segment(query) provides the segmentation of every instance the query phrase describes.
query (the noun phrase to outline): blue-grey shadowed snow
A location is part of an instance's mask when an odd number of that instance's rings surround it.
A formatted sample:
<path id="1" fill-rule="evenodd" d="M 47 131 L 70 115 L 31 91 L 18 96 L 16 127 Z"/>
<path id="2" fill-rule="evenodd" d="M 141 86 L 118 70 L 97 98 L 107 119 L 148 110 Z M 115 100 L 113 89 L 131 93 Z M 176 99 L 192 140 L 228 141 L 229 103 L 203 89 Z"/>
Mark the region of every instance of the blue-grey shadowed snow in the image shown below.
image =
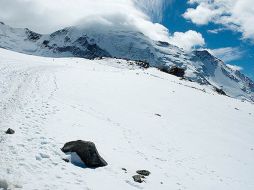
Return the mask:
<path id="1" fill-rule="evenodd" d="M 85 164 L 77 154 L 78 153 L 73 152 L 71 153 L 66 154 L 70 157 L 69 158 L 70 162 L 74 165 L 82 168 L 87 168 L 87 166 Z"/>

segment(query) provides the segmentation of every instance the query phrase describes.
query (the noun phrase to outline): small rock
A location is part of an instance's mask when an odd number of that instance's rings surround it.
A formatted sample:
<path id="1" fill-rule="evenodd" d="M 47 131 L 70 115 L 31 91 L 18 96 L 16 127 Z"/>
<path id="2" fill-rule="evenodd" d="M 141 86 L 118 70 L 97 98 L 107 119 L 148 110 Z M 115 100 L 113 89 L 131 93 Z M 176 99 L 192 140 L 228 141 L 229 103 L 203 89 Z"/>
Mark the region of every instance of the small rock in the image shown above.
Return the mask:
<path id="1" fill-rule="evenodd" d="M 9 134 L 14 134 L 16 132 L 12 129 L 10 128 L 4 133 Z"/>
<path id="2" fill-rule="evenodd" d="M 65 153 L 76 153 L 84 163 L 87 167 L 95 168 L 99 167 L 103 167 L 107 165 L 107 163 L 99 154 L 94 143 L 92 142 L 79 140 L 77 141 L 67 142 L 61 150 Z"/>
<path id="3" fill-rule="evenodd" d="M 126 174 L 127 173 L 127 169 L 126 168 L 122 168 L 123 172 L 124 170 Z"/>
<path id="4" fill-rule="evenodd" d="M 236 108 L 234 109 L 239 111 L 239 108 Z"/>
<path id="5" fill-rule="evenodd" d="M 149 171 L 145 170 L 139 170 L 135 172 L 137 173 L 144 176 L 149 176 L 151 173 Z"/>
<path id="6" fill-rule="evenodd" d="M 134 181 L 138 183 L 140 183 L 144 182 L 144 176 L 140 175 L 134 175 L 133 178 Z"/>
<path id="7" fill-rule="evenodd" d="M 161 115 L 159 114 L 155 114 L 156 116 L 161 117 Z"/>
<path id="8" fill-rule="evenodd" d="M 63 158 L 62 160 L 68 163 L 70 162 L 70 160 L 66 158 Z"/>

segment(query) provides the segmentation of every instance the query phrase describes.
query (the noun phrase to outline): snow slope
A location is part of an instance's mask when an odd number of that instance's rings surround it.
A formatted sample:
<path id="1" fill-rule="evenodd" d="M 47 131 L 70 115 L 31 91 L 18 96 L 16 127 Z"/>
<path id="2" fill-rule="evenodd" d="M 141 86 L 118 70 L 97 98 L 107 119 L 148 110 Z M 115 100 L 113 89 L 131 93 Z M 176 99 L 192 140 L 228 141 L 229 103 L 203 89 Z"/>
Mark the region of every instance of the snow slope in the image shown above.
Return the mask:
<path id="1" fill-rule="evenodd" d="M 254 85 L 253 81 L 238 71 L 235 71 L 228 67 L 221 61 L 206 51 L 201 51 L 187 52 L 166 42 L 158 42 L 152 40 L 143 34 L 134 29 L 130 30 L 129 28 L 95 24 L 88 27 L 80 26 L 66 28 L 55 32 L 51 34 L 43 35 L 35 33 L 27 29 L 21 29 L 13 28 L 7 25 L 0 23 L 0 47 L 11 50 L 27 54 L 51 57 L 79 57 L 91 59 L 99 57 L 114 57 L 123 59 L 138 60 L 144 61 L 157 68 L 170 68 L 174 66 L 180 67 L 186 70 L 185 78 L 200 84 L 209 85 L 215 88 L 224 90 L 227 95 L 236 98 L 254 101 Z"/>
<path id="2" fill-rule="evenodd" d="M 0 49 L 0 161 L 0 189 L 8 185 L 8 189 L 41 190 L 88 189 L 92 190 L 111 189 L 133 190 L 138 189 L 153 189 L 167 190 L 171 189 L 206 190 L 254 190 L 254 177 L 254 105 L 249 103 L 216 94 L 208 87 L 185 81 L 164 73 L 154 68 L 143 70 L 123 60 L 112 59 L 90 60 L 75 58 L 47 58 L 31 56 Z M 107 167 L 96 169 L 80 168 L 62 160 L 65 156 L 60 149 L 68 141 L 80 139 L 94 141 L 100 153 L 108 163 Z M 132 177 L 137 169 L 148 169 L 151 173 L 144 184 L 133 183 Z M 10 127 L 17 132 L 13 135 L 5 135 L 4 131 Z M 126 174 L 121 168 L 127 168 Z"/>

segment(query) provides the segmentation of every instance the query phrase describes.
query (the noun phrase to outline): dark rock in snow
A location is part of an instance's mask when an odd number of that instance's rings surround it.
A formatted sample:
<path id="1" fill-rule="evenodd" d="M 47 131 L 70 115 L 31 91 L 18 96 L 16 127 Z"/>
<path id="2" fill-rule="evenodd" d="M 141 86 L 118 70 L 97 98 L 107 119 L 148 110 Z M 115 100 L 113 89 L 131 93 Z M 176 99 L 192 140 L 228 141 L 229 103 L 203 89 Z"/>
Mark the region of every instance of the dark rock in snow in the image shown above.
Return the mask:
<path id="1" fill-rule="evenodd" d="M 161 117 L 161 115 L 159 114 L 155 114 L 156 116 Z"/>
<path id="2" fill-rule="evenodd" d="M 134 175 L 133 178 L 134 181 L 138 183 L 140 183 L 144 182 L 144 176 L 140 175 Z"/>
<path id="3" fill-rule="evenodd" d="M 158 41 L 157 44 L 162 47 L 167 47 L 171 45 L 167 42 L 162 41 Z"/>
<path id="4" fill-rule="evenodd" d="M 226 95 L 224 96 L 228 95 L 221 89 L 215 87 L 215 91 L 219 94 L 222 95 Z"/>
<path id="5" fill-rule="evenodd" d="M 34 32 L 26 28 L 25 31 L 28 39 L 32 41 L 36 41 L 40 39 L 42 36 L 43 35 Z"/>
<path id="6" fill-rule="evenodd" d="M 9 134 L 14 134 L 16 132 L 12 129 L 10 128 L 4 133 Z"/>
<path id="7" fill-rule="evenodd" d="M 184 77 L 185 73 L 185 69 L 178 67 L 174 66 L 170 68 L 166 67 L 164 67 L 160 69 L 161 71 L 175 76 L 180 77 Z"/>
<path id="8" fill-rule="evenodd" d="M 70 160 L 66 158 L 63 158 L 62 160 L 68 163 L 70 162 Z"/>
<path id="9" fill-rule="evenodd" d="M 50 46 L 48 46 L 49 42 L 48 40 L 44 40 L 42 43 L 43 46 L 48 47 Z"/>
<path id="10" fill-rule="evenodd" d="M 99 154 L 94 143 L 92 142 L 79 140 L 77 141 L 67 142 L 61 150 L 65 153 L 76 153 L 84 163 L 87 167 L 95 168 L 100 167 L 106 166 L 107 164 L 107 163 Z"/>
<path id="11" fill-rule="evenodd" d="M 171 69 L 170 67 L 169 74 L 170 74 L 174 75 L 178 77 L 184 77 L 185 73 L 185 70 L 182 68 L 176 67 L 172 67 Z"/>
<path id="12" fill-rule="evenodd" d="M 150 67 L 150 64 L 148 62 L 144 61 L 136 61 L 136 65 L 140 66 L 141 68 L 145 68 L 146 69 Z"/>
<path id="13" fill-rule="evenodd" d="M 8 190 L 8 184 L 6 180 L 1 180 L 0 178 L 0 189 L 3 190 Z"/>
<path id="14" fill-rule="evenodd" d="M 139 170 L 135 172 L 137 173 L 144 176 L 149 176 L 151 173 L 149 171 L 145 170 Z"/>

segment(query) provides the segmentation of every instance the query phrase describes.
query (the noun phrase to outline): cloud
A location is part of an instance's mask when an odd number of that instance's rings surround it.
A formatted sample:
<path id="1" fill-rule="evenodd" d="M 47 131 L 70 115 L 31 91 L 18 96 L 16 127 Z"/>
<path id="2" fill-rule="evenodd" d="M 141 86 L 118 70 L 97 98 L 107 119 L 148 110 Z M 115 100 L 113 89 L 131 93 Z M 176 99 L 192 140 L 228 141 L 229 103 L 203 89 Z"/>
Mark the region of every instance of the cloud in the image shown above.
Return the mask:
<path id="1" fill-rule="evenodd" d="M 152 21 L 157 22 L 161 22 L 163 18 L 163 14 L 165 9 L 166 8 L 175 0 L 134 0 L 134 3 L 140 8 L 147 14 L 149 15 L 152 20 Z"/>
<path id="2" fill-rule="evenodd" d="M 187 51 L 191 51 L 193 48 L 197 47 L 201 47 L 205 45 L 205 41 L 201 34 L 195 31 L 191 30 L 188 31 L 183 33 L 184 32 L 176 32 L 171 36 L 169 41 L 170 43 L 182 48 Z"/>
<path id="3" fill-rule="evenodd" d="M 195 9 L 193 8 L 189 8 L 183 15 L 184 18 L 187 19 L 191 20 L 194 23 L 199 25 L 203 25 L 208 23 L 213 18 L 217 15 L 220 14 L 220 10 L 215 10 L 207 3 L 205 3 L 201 2 Z"/>
<path id="4" fill-rule="evenodd" d="M 0 0 L 0 20 L 15 27 L 26 27 L 40 33 L 49 33 L 64 27 L 87 23 L 91 20 L 95 22 L 107 22 L 113 25 L 120 25 L 128 27 L 132 29 L 138 30 L 154 40 L 158 40 L 167 41 L 169 36 L 168 31 L 164 26 L 152 22 L 151 19 L 161 19 L 161 14 L 163 7 L 167 1 L 165 0 L 120 0 L 65 0 Z"/>
<path id="5" fill-rule="evenodd" d="M 189 3 L 197 6 L 194 8 L 189 8 L 183 15 L 184 18 L 190 20 L 194 23 L 198 25 L 204 25 L 210 23 L 220 24 L 229 29 L 235 31 L 242 33 L 242 39 L 246 39 L 251 40 L 254 44 L 254 29 L 253 25 L 254 15 L 254 11 L 253 0 L 189 0 Z"/>
<path id="6" fill-rule="evenodd" d="M 243 68 L 239 66 L 235 65 L 227 64 L 227 68 L 228 67 L 233 70 L 235 71 L 239 71 L 243 70 Z"/>
<path id="7" fill-rule="evenodd" d="M 217 34 L 223 31 L 227 30 L 227 28 L 215 28 L 217 29 L 207 30 L 207 32 L 213 34 Z"/>
<path id="8" fill-rule="evenodd" d="M 224 61 L 224 62 L 229 63 L 229 62 L 241 59 L 244 55 L 245 52 L 240 49 L 237 47 L 227 47 L 223 48 L 220 48 L 216 49 L 208 50 L 210 53 Z"/>
<path id="9" fill-rule="evenodd" d="M 52 0 L 0 0 L 0 20 L 12 26 L 25 28 L 26 27 L 40 33 L 49 33 L 65 27 L 76 25 L 84 27 L 97 27 L 101 29 L 105 26 L 109 26 L 113 28 L 119 27 L 141 32 L 153 40 L 162 41 L 167 41 L 188 51 L 197 46 L 203 46 L 205 41 L 201 34 L 191 30 L 184 33 L 180 32 L 176 32 L 170 36 L 168 29 L 162 25 L 154 22 L 160 22 L 163 16 L 163 10 L 175 0 L 92 0 Z"/>

